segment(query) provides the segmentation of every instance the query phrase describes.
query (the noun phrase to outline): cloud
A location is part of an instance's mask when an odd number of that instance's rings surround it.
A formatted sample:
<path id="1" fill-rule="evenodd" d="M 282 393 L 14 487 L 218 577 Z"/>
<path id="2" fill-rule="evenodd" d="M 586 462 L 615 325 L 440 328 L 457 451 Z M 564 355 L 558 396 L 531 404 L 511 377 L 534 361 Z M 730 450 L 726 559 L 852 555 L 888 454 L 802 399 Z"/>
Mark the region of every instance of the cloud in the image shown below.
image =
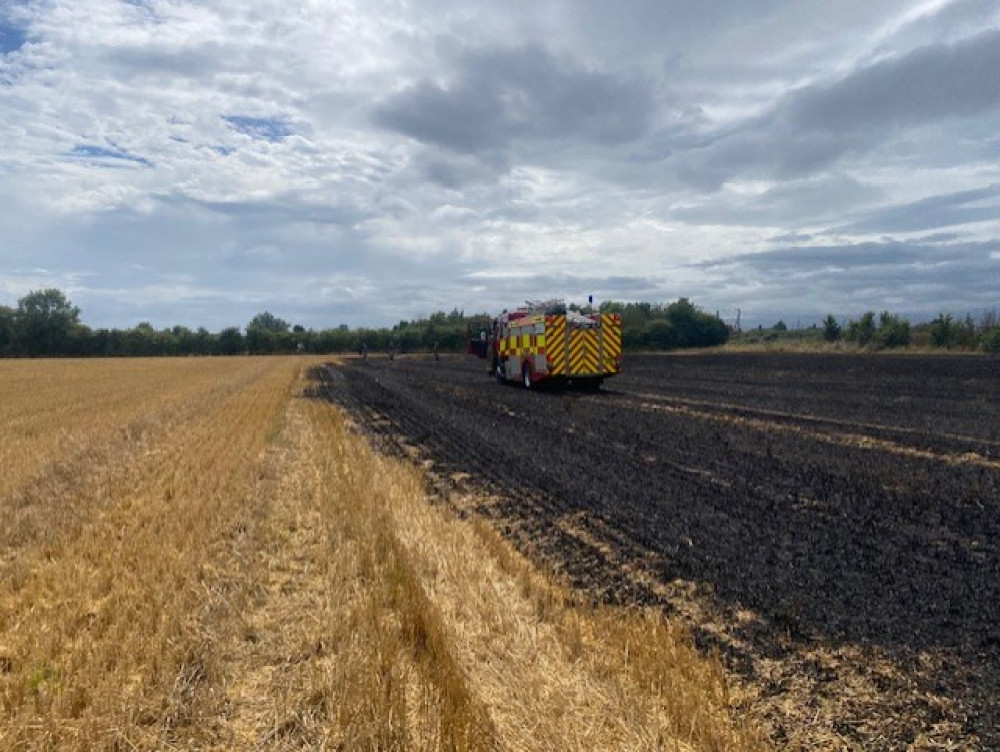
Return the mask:
<path id="1" fill-rule="evenodd" d="M 985 222 L 1000 222 L 1000 183 L 988 187 L 929 197 L 910 203 L 883 208 L 870 213 L 855 222 L 835 228 L 830 232 L 846 234 L 919 232 L 933 229 Z"/>
<path id="2" fill-rule="evenodd" d="M 855 315 L 865 310 L 894 310 L 912 315 L 930 316 L 942 310 L 965 312 L 983 310 L 995 306 L 1000 273 L 995 254 L 1000 242 L 981 243 L 959 242 L 936 244 L 887 240 L 867 243 L 780 248 L 770 251 L 705 261 L 694 265 L 713 284 L 731 285 L 740 291 L 746 308 L 817 315 L 827 312 Z M 780 287 L 774 284 L 775 279 L 782 279 Z"/>
<path id="3" fill-rule="evenodd" d="M 791 91 L 767 112 L 737 128 L 710 138 L 703 147 L 693 149 L 680 158 L 679 171 L 686 180 L 706 189 L 718 187 L 730 179 L 743 175 L 791 178 L 817 173 L 849 155 L 862 155 L 876 148 L 895 132 L 933 122 L 946 122 L 994 111 L 1000 106 L 1000 30 L 991 30 L 951 44 L 934 44 L 860 67 L 834 82 L 813 84 Z"/>
<path id="4" fill-rule="evenodd" d="M 538 45 L 467 52 L 458 55 L 452 80 L 445 84 L 423 79 L 388 97 L 373 110 L 375 123 L 420 141 L 460 153 L 509 148 L 515 140 L 567 142 L 576 141 L 610 146 L 638 138 L 648 126 L 654 109 L 650 90 L 642 81 L 587 69 L 570 60 L 558 59 Z"/>
<path id="5" fill-rule="evenodd" d="M 1000 103 L 1000 30 L 991 30 L 974 37 L 947 45 L 935 44 L 917 49 L 899 58 L 876 62 L 827 87 L 811 87 L 795 94 L 787 102 L 779 115 L 794 125 L 812 132 L 854 132 L 873 128 L 879 130 L 937 120 L 970 116 L 997 108 Z"/>
<path id="6" fill-rule="evenodd" d="M 672 214 L 675 218 L 691 223 L 736 224 L 749 226 L 786 227 L 822 227 L 823 223 L 833 221 L 859 207 L 869 206 L 883 197 L 881 190 L 842 173 L 827 173 L 816 176 L 780 182 L 762 191 L 747 195 L 736 191 L 723 191 L 711 194 L 696 204 L 677 209 Z"/>
<path id="7" fill-rule="evenodd" d="M 660 300 L 687 296 L 713 310 L 762 305 L 844 310 L 902 298 L 909 309 L 948 304 L 961 311 L 996 281 L 1000 163 L 997 46 L 1000 9 L 983 1 L 844 0 L 820 5 L 778 0 L 754 3 L 636 2 L 616 9 L 596 0 L 568 4 L 370 0 L 302 4 L 293 12 L 276 0 L 19 0 L 0 13 L 0 296 L 5 304 L 43 281 L 66 288 L 94 324 L 223 325 L 245 322 L 262 308 L 307 325 L 387 323 L 440 309 L 494 309 L 553 294 Z"/>

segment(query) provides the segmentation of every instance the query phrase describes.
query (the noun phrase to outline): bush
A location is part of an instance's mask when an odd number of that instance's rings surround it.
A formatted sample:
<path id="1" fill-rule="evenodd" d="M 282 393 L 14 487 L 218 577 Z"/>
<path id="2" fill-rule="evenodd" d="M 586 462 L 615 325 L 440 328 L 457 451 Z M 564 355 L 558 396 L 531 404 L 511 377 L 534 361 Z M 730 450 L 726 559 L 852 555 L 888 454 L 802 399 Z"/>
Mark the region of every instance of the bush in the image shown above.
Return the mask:
<path id="1" fill-rule="evenodd" d="M 904 347 L 910 344 L 910 322 L 885 310 L 880 317 L 880 324 L 875 336 L 876 346 L 880 349 L 887 348 Z"/>
<path id="2" fill-rule="evenodd" d="M 833 315 L 829 314 L 823 321 L 823 337 L 826 342 L 834 342 L 840 339 L 841 335 L 841 327 Z"/>
<path id="3" fill-rule="evenodd" d="M 995 353 L 1000 353 L 1000 325 L 983 333 L 980 339 L 980 348 L 986 352 Z"/>
<path id="4" fill-rule="evenodd" d="M 646 324 L 642 331 L 642 342 L 646 347 L 654 349 L 672 349 L 678 346 L 678 337 L 674 327 L 669 321 L 662 319 L 656 319 Z"/>
<path id="5" fill-rule="evenodd" d="M 951 314 L 942 313 L 931 322 L 930 331 L 930 335 L 931 343 L 936 347 L 950 347 L 953 343 L 953 327 L 954 323 Z"/>
<path id="6" fill-rule="evenodd" d="M 864 313 L 858 321 L 849 321 L 845 339 L 856 343 L 863 346 L 871 343 L 874 339 L 877 330 L 875 324 L 875 313 L 872 311 Z"/>

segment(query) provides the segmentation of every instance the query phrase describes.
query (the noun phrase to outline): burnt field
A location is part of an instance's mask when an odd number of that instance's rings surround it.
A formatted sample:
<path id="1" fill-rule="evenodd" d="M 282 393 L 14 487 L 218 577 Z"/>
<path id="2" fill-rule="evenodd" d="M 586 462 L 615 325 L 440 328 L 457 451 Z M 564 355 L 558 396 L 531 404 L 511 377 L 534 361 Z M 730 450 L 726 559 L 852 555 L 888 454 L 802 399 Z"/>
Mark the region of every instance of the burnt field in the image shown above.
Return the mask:
<path id="1" fill-rule="evenodd" d="M 896 749 L 997 749 L 1000 740 L 1000 360 L 972 357 L 713 354 L 628 357 L 626 373 L 606 383 L 602 394 L 526 390 L 495 384 L 475 358 L 355 360 L 316 371 L 318 394 L 343 406 L 381 446 L 426 464 L 440 497 L 464 513 L 488 516 L 521 548 L 595 600 L 656 605 L 687 620 L 699 644 L 717 651 L 743 692 L 741 703 L 764 723 L 779 748 Z"/>

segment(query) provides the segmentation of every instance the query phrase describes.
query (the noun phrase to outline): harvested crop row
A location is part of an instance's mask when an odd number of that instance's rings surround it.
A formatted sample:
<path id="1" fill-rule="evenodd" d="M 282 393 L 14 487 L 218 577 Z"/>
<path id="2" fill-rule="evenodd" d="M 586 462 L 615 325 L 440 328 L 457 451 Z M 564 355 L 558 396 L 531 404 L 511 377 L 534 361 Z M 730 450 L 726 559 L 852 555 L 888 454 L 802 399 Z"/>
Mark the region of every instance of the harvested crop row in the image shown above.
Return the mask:
<path id="1" fill-rule="evenodd" d="M 7 722 L 0 731 L 0 745 L 9 748 L 87 749 L 118 746 L 150 747 L 182 742 L 197 732 L 218 680 L 215 644 L 220 634 L 236 627 L 239 592 L 229 592 L 226 581 L 215 574 L 226 560 L 243 555 L 252 542 L 255 517 L 254 493 L 261 453 L 276 429 L 298 367 L 288 360 L 242 362 L 222 392 L 201 380 L 201 389 L 213 395 L 210 406 L 192 415 L 132 466 L 113 462 L 99 485 L 66 486 L 54 505 L 90 504 L 91 515 L 69 530 L 57 531 L 50 542 L 41 537 L 17 550 L 17 576 L 5 578 L 0 600 L 0 642 L 5 670 L 0 676 L 0 707 Z"/>
<path id="2" fill-rule="evenodd" d="M 193 402 L 207 403 L 242 379 L 250 378 L 261 362 L 249 361 L 237 369 L 223 359 L 183 359 L 43 360 L 0 361 L 0 420 L 4 440 L 0 445 L 0 504 L 32 491 L 33 487 L 57 473 L 81 472 L 94 463 L 95 454 L 117 451 L 143 434 L 173 420 L 175 412 L 191 407 Z"/>
<path id="3" fill-rule="evenodd" d="M 21 519 L 28 534 L 4 537 L 7 558 L 0 571 L 0 747 L 24 749 L 279 749 L 295 747 L 362 749 L 763 749 L 754 728 L 734 717 L 740 698 L 729 694 L 719 663 L 697 655 L 683 629 L 654 612 L 593 608 L 541 575 L 480 520 L 461 520 L 427 496 L 422 472 L 371 450 L 338 410 L 316 396 L 323 386 L 301 381 L 308 359 L 234 359 L 225 374 L 206 377 L 214 362 L 179 366 L 144 412 L 125 412 L 120 419 L 145 425 L 125 440 L 110 422 L 102 429 L 108 441 L 86 455 L 55 461 L 65 469 L 41 493 L 19 492 L 6 500 L 38 513 Z M 87 434 L 87 412 L 77 411 L 66 431 Z M 201 385 L 193 394 L 185 375 Z"/>

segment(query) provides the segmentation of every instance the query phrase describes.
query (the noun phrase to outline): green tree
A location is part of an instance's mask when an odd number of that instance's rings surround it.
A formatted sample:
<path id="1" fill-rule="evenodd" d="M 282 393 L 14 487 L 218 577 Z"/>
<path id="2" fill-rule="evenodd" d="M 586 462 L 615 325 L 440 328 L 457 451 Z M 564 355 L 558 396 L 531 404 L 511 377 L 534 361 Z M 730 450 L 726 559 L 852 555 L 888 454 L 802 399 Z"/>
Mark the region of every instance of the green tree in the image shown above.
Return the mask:
<path id="1" fill-rule="evenodd" d="M 14 309 L 7 306 L 0 306 L 0 357 L 9 354 L 13 346 L 16 332 L 16 314 Z"/>
<path id="2" fill-rule="evenodd" d="M 212 354 L 214 345 L 214 336 L 204 327 L 199 327 L 194 334 L 193 339 L 194 353 L 201 355 L 208 355 Z"/>
<path id="3" fill-rule="evenodd" d="M 248 332 L 252 329 L 257 329 L 270 332 L 279 333 L 289 332 L 290 324 L 267 311 L 255 315 L 248 324 L 246 328 Z"/>
<path id="4" fill-rule="evenodd" d="M 290 352 L 295 349 L 295 341 L 289 332 L 291 327 L 289 323 L 275 316 L 267 311 L 258 314 L 247 324 L 245 342 L 247 350 L 251 353 L 256 354 L 283 352 Z"/>
<path id="5" fill-rule="evenodd" d="M 983 351 L 994 353 L 1000 353 L 1000 325 L 991 329 L 986 330 L 980 337 L 980 346 Z"/>
<path id="6" fill-rule="evenodd" d="M 175 354 L 184 355 L 188 355 L 193 354 L 196 350 L 196 344 L 195 333 L 191 331 L 188 327 L 178 325 L 173 327 L 171 331 L 175 342 Z"/>
<path id="7" fill-rule="evenodd" d="M 931 322 L 930 333 L 931 342 L 934 346 L 946 348 L 954 345 L 954 322 L 951 314 L 942 313 Z"/>
<path id="8" fill-rule="evenodd" d="M 971 348 L 975 347 L 977 340 L 976 324 L 971 314 L 966 314 L 966 316 L 956 327 L 956 345 L 965 348 Z"/>
<path id="9" fill-rule="evenodd" d="M 19 300 L 16 315 L 16 327 L 18 341 L 23 352 L 29 355 L 58 355 L 66 352 L 74 329 L 79 323 L 80 309 L 72 304 L 62 292 L 54 287 L 30 292 Z"/>
<path id="10" fill-rule="evenodd" d="M 647 347 L 654 349 L 672 349 L 677 347 L 678 340 L 676 331 L 670 321 L 663 319 L 654 319 L 646 324 L 643 328 L 642 333 L 642 340 Z"/>
<path id="11" fill-rule="evenodd" d="M 884 311 L 880 316 L 879 326 L 875 336 L 875 342 L 879 348 L 887 348 L 904 347 L 910 344 L 911 338 L 910 325 L 909 321 L 888 311 Z"/>
<path id="12" fill-rule="evenodd" d="M 849 321 L 845 338 L 850 341 L 855 342 L 862 346 L 870 344 L 874 340 L 877 329 L 875 322 L 875 313 L 871 310 L 862 315 L 858 321 Z"/>
<path id="13" fill-rule="evenodd" d="M 225 355 L 234 355 L 243 352 L 244 348 L 244 338 L 240 331 L 237 327 L 229 327 L 222 330 L 217 337 L 218 353 Z"/>
<path id="14" fill-rule="evenodd" d="M 728 339 L 729 331 L 724 322 L 716 316 L 703 312 L 686 298 L 681 298 L 667 306 L 663 311 L 663 316 L 673 327 L 676 333 L 678 347 L 706 347 L 724 344 Z"/>
<path id="15" fill-rule="evenodd" d="M 124 337 L 126 350 L 125 354 L 132 356 L 151 356 L 159 354 L 157 350 L 157 333 L 154 327 L 148 322 L 141 322 L 132 329 L 126 331 Z"/>
<path id="16" fill-rule="evenodd" d="M 786 332 L 789 329 L 783 320 L 780 320 L 772 327 L 774 331 Z"/>
<path id="17" fill-rule="evenodd" d="M 841 335 L 841 326 L 832 314 L 830 314 L 823 320 L 823 338 L 828 342 L 834 342 L 840 339 Z"/>

